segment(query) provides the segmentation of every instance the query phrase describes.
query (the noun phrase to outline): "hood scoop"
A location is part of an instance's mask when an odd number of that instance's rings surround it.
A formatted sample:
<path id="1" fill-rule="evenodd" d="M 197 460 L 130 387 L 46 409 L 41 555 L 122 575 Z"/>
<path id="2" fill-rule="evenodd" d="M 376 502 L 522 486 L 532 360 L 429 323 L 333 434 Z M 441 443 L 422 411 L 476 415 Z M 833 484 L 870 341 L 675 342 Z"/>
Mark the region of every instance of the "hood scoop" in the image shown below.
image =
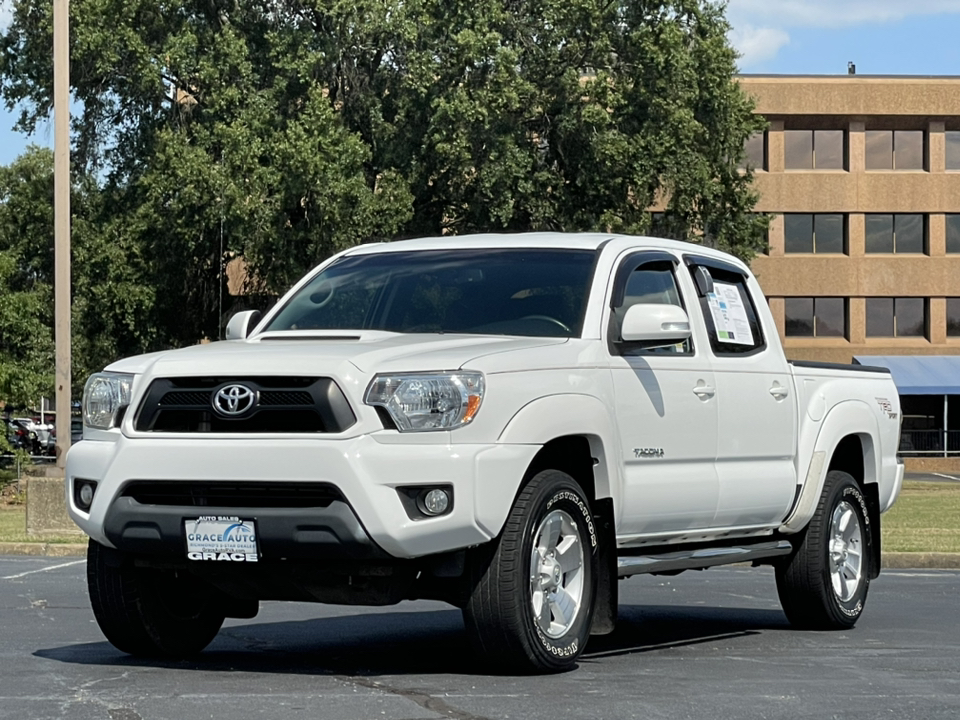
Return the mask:
<path id="1" fill-rule="evenodd" d="M 295 334 L 283 333 L 285 334 L 267 335 L 261 336 L 255 339 L 263 342 L 270 341 L 322 341 L 345 342 L 358 342 L 362 338 L 358 335 L 339 335 L 317 334 Z"/>

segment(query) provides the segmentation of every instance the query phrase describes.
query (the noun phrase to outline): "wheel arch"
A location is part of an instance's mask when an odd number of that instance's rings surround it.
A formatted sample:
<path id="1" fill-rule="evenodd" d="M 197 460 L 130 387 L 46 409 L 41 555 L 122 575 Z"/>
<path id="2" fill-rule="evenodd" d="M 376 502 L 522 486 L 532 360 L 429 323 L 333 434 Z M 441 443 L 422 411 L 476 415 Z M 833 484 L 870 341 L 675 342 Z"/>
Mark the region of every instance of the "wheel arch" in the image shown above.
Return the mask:
<path id="1" fill-rule="evenodd" d="M 850 474 L 867 493 L 872 495 L 871 488 L 875 491 L 880 477 L 880 461 L 877 442 L 879 428 L 872 408 L 863 401 L 851 400 L 836 405 L 829 411 L 821 425 L 800 493 L 792 511 L 779 529 L 785 533 L 796 533 L 804 529 L 812 518 L 824 486 L 828 471 L 841 470 Z"/>
<path id="2" fill-rule="evenodd" d="M 592 487 L 584 487 L 585 492 L 592 493 L 591 499 L 616 498 L 620 480 L 615 459 L 616 433 L 608 408 L 598 399 L 589 395 L 563 394 L 542 397 L 524 406 L 508 422 L 498 438 L 498 443 L 517 444 L 532 444 L 542 446 L 528 467 L 527 480 L 533 468 L 535 473 L 550 466 L 543 463 L 573 462 L 572 466 Z M 589 461 L 592 476 L 588 479 L 582 468 L 586 457 Z M 567 467 L 553 467 L 568 472 Z M 576 473 L 570 472 L 572 476 L 580 480 Z"/>

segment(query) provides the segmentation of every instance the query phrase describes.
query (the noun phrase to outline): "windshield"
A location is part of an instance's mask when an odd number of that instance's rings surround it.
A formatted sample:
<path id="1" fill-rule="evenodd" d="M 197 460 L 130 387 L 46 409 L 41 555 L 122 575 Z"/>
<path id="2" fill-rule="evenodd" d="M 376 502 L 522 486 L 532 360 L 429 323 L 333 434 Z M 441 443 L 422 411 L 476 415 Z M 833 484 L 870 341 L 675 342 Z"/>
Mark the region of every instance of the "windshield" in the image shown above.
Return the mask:
<path id="1" fill-rule="evenodd" d="M 391 252 L 346 257 L 324 269 L 294 295 L 268 325 L 266 331 L 305 330 L 379 330 L 403 333 L 455 333 L 558 337 L 579 337 L 596 252 L 576 250 L 487 249 Z"/>

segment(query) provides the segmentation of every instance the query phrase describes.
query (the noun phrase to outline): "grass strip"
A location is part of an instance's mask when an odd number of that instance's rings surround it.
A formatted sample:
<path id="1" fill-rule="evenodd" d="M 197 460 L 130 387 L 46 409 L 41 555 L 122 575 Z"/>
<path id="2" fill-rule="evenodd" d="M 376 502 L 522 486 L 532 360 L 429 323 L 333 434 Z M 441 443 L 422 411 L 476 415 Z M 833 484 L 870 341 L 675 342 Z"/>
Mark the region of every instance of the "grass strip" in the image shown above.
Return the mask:
<path id="1" fill-rule="evenodd" d="M 899 498 L 891 510 L 882 517 L 883 551 L 888 552 L 960 552 L 960 483 L 935 483 L 906 481 Z"/>
<path id="2" fill-rule="evenodd" d="M 12 506 L 0 507 L 0 542 L 36 542 L 54 544 L 85 542 L 85 538 L 79 535 L 67 536 L 47 536 L 39 537 L 26 535 L 26 510 L 24 505 L 16 505 Z"/>

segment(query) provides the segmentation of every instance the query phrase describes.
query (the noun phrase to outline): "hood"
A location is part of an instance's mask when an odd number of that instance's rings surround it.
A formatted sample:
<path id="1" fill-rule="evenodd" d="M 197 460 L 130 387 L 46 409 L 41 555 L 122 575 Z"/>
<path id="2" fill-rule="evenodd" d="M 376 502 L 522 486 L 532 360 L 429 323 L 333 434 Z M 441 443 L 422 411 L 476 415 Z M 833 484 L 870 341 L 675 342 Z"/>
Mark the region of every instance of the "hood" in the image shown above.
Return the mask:
<path id="1" fill-rule="evenodd" d="M 560 338 L 522 338 L 501 336 L 400 334 L 376 331 L 294 334 L 289 333 L 260 335 L 250 340 L 216 342 L 175 350 L 132 357 L 111 364 L 107 369 L 111 371 L 160 376 L 257 375 L 347 375 L 351 366 L 365 374 L 389 372 L 413 372 L 458 369 L 483 356 L 519 350 L 565 344 L 568 340 Z"/>

